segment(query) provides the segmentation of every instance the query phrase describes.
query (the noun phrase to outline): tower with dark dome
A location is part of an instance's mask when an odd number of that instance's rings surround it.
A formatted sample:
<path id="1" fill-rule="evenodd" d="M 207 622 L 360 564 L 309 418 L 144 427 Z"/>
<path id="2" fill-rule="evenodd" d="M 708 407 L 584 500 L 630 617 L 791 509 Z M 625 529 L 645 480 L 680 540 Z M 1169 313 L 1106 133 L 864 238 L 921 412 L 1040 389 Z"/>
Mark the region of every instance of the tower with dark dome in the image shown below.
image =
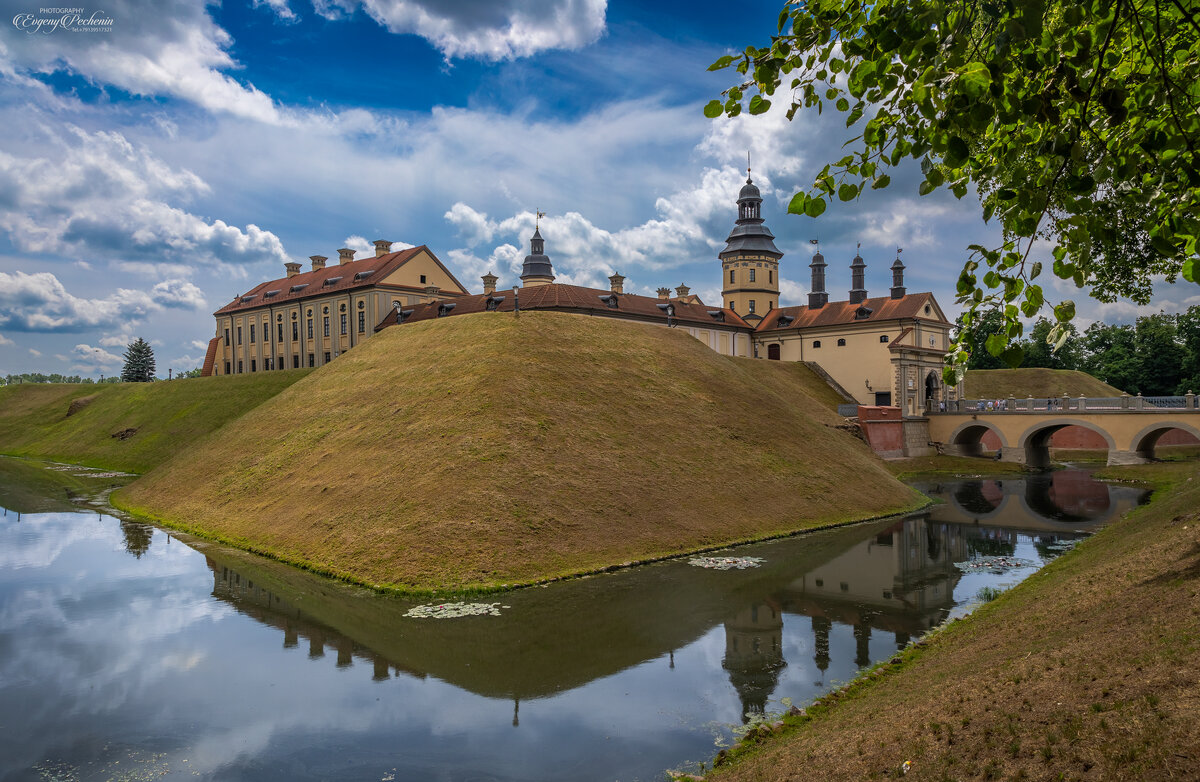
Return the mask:
<path id="1" fill-rule="evenodd" d="M 779 261 L 783 255 L 774 244 L 774 236 L 764 223 L 760 213 L 762 200 L 758 187 L 754 185 L 748 168 L 746 184 L 741 188 L 738 199 L 738 218 L 735 226 L 728 237 L 726 247 L 718 256 L 722 263 L 723 297 L 724 304 L 752 324 L 758 323 L 766 313 L 779 304 Z"/>
<path id="2" fill-rule="evenodd" d="M 522 273 L 520 277 L 523 287 L 533 287 L 553 283 L 555 277 L 550 259 L 544 254 L 544 241 L 541 235 L 540 226 L 535 228 L 535 232 L 531 238 L 531 253 L 525 257 Z"/>

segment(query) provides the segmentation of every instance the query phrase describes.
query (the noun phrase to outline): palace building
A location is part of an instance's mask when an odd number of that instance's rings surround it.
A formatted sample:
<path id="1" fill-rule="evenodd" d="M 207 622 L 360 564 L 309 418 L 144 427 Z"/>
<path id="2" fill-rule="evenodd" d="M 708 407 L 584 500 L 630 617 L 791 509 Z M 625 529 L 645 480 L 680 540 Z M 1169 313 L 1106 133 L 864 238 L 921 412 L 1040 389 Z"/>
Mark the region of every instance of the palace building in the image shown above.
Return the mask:
<path id="1" fill-rule="evenodd" d="M 804 362 L 823 375 L 847 402 L 898 407 L 909 416 L 960 395 L 960 389 L 943 389 L 941 371 L 953 327 L 930 292 L 907 294 L 899 253 L 891 266 L 892 283 L 888 296 L 870 297 L 866 285 L 866 262 L 858 253 L 850 264 L 850 287 L 846 301 L 830 301 L 826 286 L 826 261 L 818 249 L 810 262 L 811 286 L 807 305 L 782 306 L 779 298 L 781 253 L 761 214 L 762 195 L 749 176 L 737 199 L 737 219 L 719 258 L 722 277 L 722 302 L 716 307 L 706 305 L 685 286 L 657 289 L 657 298 L 624 292 L 624 277 L 613 273 L 607 290 L 558 283 L 538 225 L 520 274 L 521 286 L 499 291 L 495 274 L 483 275 L 483 294 L 470 294 L 426 246 L 391 253 L 389 241 L 376 241 L 376 257 L 354 260 L 354 250 L 340 249 L 340 265 L 326 268 L 324 256 L 312 256 L 312 270 L 301 273 L 299 263 L 285 264 L 288 276 L 259 285 L 216 312 L 216 336 L 210 341 L 203 374 L 230 374 L 321 366 L 384 328 L 455 315 L 530 310 L 584 314 L 681 329 L 725 356 Z"/>

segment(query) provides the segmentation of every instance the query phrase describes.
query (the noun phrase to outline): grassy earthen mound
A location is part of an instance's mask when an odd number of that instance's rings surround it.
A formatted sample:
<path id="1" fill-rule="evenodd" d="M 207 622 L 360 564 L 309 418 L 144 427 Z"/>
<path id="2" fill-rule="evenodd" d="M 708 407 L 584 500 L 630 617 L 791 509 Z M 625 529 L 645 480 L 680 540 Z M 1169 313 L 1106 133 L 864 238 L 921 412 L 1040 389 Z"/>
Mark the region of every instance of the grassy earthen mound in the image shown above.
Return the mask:
<path id="1" fill-rule="evenodd" d="M 1200 471 L 1194 463 L 1109 469 L 1125 476 L 1169 477 L 1176 485 L 966 619 L 950 626 L 893 668 L 887 666 L 813 708 L 778 737 L 754 739 L 763 745 L 708 776 L 709 782 L 899 778 L 910 780 L 1147 780 L 1200 778 L 1200 628 L 1196 618 L 1200 587 Z"/>
<path id="2" fill-rule="evenodd" d="M 917 504 L 916 494 L 889 475 L 854 434 L 837 428 L 843 421 L 813 397 L 828 394 L 824 383 L 801 365 L 721 357 L 681 330 L 556 313 L 483 314 L 392 327 L 345 354 L 116 495 L 117 504 L 170 524 L 338 576 L 409 589 L 454 589 L 526 582 L 896 511 Z"/>
<path id="3" fill-rule="evenodd" d="M 0 388 L 0 453 L 47 459 L 140 473 L 155 467 L 305 376 L 308 369 L 227 377 L 189 378 L 167 382 L 106 384 L 19 384 Z"/>
<path id="4" fill-rule="evenodd" d="M 1030 396 L 1044 399 L 1068 395 L 1074 397 L 1082 396 L 1095 398 L 1120 397 L 1122 391 L 1082 371 L 1039 368 L 1021 368 L 1017 369 L 969 370 L 965 377 L 965 397 L 969 399 L 1004 399 L 1011 396 L 1022 400 Z"/>

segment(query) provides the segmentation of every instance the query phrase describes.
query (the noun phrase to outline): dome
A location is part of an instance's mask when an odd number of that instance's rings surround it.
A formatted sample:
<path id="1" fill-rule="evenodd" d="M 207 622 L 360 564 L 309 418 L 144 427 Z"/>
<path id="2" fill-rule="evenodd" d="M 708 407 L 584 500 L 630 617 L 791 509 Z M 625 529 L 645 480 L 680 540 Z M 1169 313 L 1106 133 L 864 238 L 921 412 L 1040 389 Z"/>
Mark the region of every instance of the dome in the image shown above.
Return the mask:
<path id="1" fill-rule="evenodd" d="M 739 193 L 738 200 L 749 199 L 761 199 L 759 188 L 753 184 L 752 180 L 748 177 L 746 183 L 741 189 Z"/>

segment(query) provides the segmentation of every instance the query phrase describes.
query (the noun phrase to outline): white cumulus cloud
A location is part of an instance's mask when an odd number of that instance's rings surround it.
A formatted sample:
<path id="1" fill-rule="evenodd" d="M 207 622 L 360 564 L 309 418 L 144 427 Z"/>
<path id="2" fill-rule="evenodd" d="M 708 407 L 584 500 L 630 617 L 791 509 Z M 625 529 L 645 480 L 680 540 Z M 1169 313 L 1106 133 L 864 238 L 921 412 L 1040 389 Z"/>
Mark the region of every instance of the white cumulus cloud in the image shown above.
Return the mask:
<path id="1" fill-rule="evenodd" d="M 196 309 L 203 306 L 203 300 L 194 284 L 181 280 L 170 280 L 155 286 L 150 292 L 121 288 L 105 298 L 85 299 L 72 295 L 54 275 L 48 272 L 28 274 L 18 271 L 11 274 L 0 272 L 0 327 L 13 331 L 28 332 L 80 332 L 95 328 L 119 328 L 166 308 Z"/>

